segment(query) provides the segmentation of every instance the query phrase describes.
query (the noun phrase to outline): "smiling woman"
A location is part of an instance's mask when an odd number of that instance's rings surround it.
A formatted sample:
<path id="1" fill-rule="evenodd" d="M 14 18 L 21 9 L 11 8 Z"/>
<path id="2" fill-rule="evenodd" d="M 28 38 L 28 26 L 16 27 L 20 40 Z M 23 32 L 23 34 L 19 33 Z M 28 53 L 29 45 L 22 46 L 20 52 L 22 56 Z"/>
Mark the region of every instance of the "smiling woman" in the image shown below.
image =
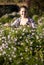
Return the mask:
<path id="1" fill-rule="evenodd" d="M 28 25 L 33 28 L 35 27 L 34 21 L 28 16 L 28 7 L 24 6 L 21 6 L 20 8 L 19 15 L 20 13 L 20 18 L 16 19 L 11 25 L 12 26 L 18 27 L 20 25 Z"/>

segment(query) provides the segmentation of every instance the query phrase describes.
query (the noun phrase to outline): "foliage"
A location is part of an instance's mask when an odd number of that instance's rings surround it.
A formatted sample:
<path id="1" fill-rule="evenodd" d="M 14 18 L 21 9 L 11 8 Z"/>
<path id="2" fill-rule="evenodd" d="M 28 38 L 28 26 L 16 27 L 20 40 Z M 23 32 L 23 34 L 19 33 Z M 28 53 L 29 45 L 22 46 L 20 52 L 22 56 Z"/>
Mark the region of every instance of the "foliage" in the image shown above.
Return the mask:
<path id="1" fill-rule="evenodd" d="M 10 15 L 6 14 L 0 18 L 0 23 L 5 24 L 6 23 L 10 23 L 16 19 L 17 18 L 21 16 L 18 14 L 11 15 L 13 14 Z"/>
<path id="2" fill-rule="evenodd" d="M 35 29 L 28 27 L 30 26 L 19 26 L 19 28 L 9 27 L 5 27 L 1 25 L 0 26 L 0 64 L 3 65 L 43 65 L 44 58 L 43 60 L 44 56 L 43 53 L 44 55 L 44 24 L 43 26 L 41 25 L 42 26 L 38 25 L 37 28 L 33 28 Z"/>
<path id="3" fill-rule="evenodd" d="M 13 18 L 7 15 L 5 15 L 0 18 L 0 23 L 4 24 L 8 22 L 9 23 Z"/>
<path id="4" fill-rule="evenodd" d="M 37 25 L 39 17 L 38 15 L 37 15 L 33 15 L 32 18 L 35 22 Z"/>

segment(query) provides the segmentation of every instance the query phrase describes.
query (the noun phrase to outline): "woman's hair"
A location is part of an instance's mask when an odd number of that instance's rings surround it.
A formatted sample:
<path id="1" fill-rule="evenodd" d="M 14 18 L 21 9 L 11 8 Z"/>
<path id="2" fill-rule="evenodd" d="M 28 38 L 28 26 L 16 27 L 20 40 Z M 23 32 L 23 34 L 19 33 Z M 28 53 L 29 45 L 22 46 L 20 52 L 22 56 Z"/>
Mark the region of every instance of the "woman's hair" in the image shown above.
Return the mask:
<path id="1" fill-rule="evenodd" d="M 28 7 L 26 6 L 21 6 L 20 9 L 22 8 L 26 8 L 24 9 L 28 10 Z"/>

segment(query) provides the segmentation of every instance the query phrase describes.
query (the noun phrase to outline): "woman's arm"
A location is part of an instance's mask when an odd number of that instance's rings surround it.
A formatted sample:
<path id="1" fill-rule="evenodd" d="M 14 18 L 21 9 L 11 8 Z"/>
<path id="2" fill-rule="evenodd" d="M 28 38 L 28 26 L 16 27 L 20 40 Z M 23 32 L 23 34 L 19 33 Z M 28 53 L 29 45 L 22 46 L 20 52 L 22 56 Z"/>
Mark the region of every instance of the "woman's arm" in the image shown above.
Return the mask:
<path id="1" fill-rule="evenodd" d="M 29 18 L 28 25 L 29 23 L 30 27 L 35 28 L 35 21 L 34 23 L 33 19 Z"/>
<path id="2" fill-rule="evenodd" d="M 11 22 L 11 26 L 18 27 L 20 24 L 19 18 L 17 19 L 12 23 Z"/>

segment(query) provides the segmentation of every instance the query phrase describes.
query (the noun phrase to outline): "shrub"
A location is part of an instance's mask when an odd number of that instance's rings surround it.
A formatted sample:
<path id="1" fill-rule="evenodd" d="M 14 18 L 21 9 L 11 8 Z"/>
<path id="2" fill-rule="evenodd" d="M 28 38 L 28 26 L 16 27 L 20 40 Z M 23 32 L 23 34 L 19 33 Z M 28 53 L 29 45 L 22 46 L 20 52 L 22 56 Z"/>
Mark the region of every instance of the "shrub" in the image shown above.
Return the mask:
<path id="1" fill-rule="evenodd" d="M 0 23 L 5 24 L 5 23 L 10 23 L 13 22 L 16 18 L 20 17 L 20 15 L 16 13 L 15 14 L 13 13 L 13 14 L 11 13 L 11 14 L 6 14 L 0 18 Z M 14 15 L 13 14 L 14 14 Z"/>
<path id="2" fill-rule="evenodd" d="M 41 16 L 38 20 L 38 24 L 44 26 L 44 16 Z"/>
<path id="3" fill-rule="evenodd" d="M 0 23 L 4 24 L 7 23 L 11 22 L 12 19 L 13 18 L 7 15 L 5 15 L 0 18 Z"/>
<path id="4" fill-rule="evenodd" d="M 37 15 L 33 15 L 32 18 L 35 22 L 37 25 L 39 17 L 38 15 Z"/>
<path id="5" fill-rule="evenodd" d="M 19 26 L 19 28 L 12 28 L 12 27 L 3 27 L 2 25 L 0 26 L 0 64 L 3 61 L 3 64 L 2 65 L 43 65 L 43 54 L 44 54 L 44 27 L 40 26 L 37 27 L 37 28 L 32 29 L 29 26 Z M 2 58 L 2 59 L 1 59 Z M 4 60 L 4 61 L 3 60 Z"/>

